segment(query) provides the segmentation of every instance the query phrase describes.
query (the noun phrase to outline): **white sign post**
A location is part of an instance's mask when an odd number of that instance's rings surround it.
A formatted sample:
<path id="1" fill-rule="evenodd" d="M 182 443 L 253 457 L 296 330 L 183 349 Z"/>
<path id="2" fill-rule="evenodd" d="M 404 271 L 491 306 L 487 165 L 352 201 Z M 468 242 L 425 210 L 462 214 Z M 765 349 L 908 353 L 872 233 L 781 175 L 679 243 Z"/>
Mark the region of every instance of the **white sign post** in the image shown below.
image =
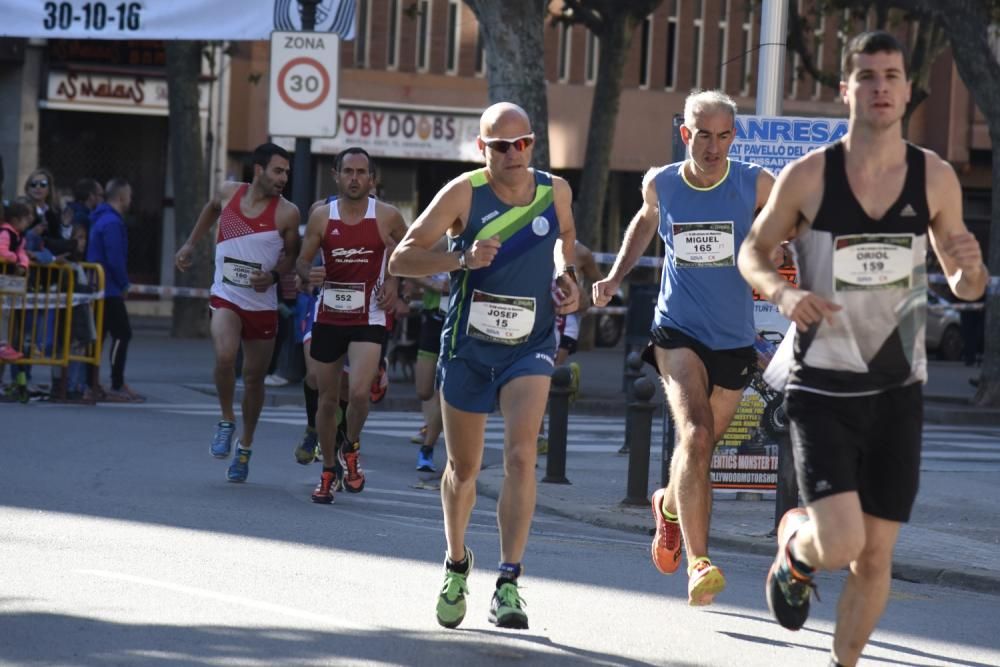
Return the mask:
<path id="1" fill-rule="evenodd" d="M 339 38 L 332 34 L 309 32 L 272 32 L 271 37 L 268 131 L 270 135 L 304 137 L 333 137 L 337 134 L 338 109 Z"/>

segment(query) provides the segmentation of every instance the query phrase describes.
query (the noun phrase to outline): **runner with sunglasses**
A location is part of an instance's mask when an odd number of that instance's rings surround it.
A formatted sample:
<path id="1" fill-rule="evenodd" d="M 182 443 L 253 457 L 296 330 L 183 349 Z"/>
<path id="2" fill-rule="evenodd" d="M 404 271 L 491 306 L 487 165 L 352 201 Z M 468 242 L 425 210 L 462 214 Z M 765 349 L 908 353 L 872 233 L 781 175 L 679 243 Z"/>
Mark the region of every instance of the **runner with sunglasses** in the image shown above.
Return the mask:
<path id="1" fill-rule="evenodd" d="M 473 555 L 465 541 L 465 533 L 476 499 L 475 486 L 482 459 L 487 417 L 499 404 L 505 421 L 504 480 L 498 507 L 501 561 L 488 619 L 500 627 L 525 629 L 529 626 L 517 585 L 535 503 L 536 440 L 549 389 L 555 345 L 554 326 L 556 310 L 550 289 L 554 273 L 563 292 L 559 313 L 576 311 L 579 296 L 574 273 L 575 230 L 571 210 L 572 190 L 564 180 L 530 167 L 534 137 L 527 114 L 517 105 L 502 103 L 489 107 L 481 117 L 478 145 L 486 160 L 486 167 L 463 175 L 448 183 L 410 228 L 389 261 L 392 274 L 410 278 L 450 272 L 450 294 L 438 370 L 448 461 L 441 484 L 447 546 L 444 584 L 437 602 L 437 620 L 443 627 L 456 628 L 464 618 Z M 448 250 L 434 247 L 446 235 Z"/>

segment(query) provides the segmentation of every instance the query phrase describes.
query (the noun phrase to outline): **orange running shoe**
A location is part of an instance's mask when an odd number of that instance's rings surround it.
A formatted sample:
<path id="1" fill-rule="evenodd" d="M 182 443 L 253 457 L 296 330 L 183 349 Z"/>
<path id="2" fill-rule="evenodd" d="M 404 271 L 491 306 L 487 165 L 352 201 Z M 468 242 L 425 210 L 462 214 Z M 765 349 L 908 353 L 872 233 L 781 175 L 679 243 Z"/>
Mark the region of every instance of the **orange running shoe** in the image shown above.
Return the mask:
<path id="1" fill-rule="evenodd" d="M 363 469 L 360 464 L 360 442 L 356 442 L 352 444 L 345 444 L 338 448 L 338 460 L 340 465 L 344 471 L 342 481 L 344 486 L 344 490 L 351 493 L 359 493 L 364 489 L 366 477 Z"/>
<path id="2" fill-rule="evenodd" d="M 322 472 L 320 481 L 311 496 L 311 500 L 315 503 L 330 504 L 334 502 L 334 486 L 336 479 L 335 475 L 331 472 Z"/>
<path id="3" fill-rule="evenodd" d="M 702 606 L 711 604 L 715 596 L 725 588 L 725 579 L 721 569 L 713 565 L 708 557 L 700 557 L 688 568 L 689 582 L 688 588 L 689 594 L 689 606 Z"/>
<path id="4" fill-rule="evenodd" d="M 661 510 L 663 497 L 666 490 L 662 488 L 653 493 L 651 504 L 656 528 L 656 532 L 651 545 L 651 557 L 654 565 L 659 572 L 668 576 L 676 572 L 680 564 L 682 552 L 682 543 L 680 526 L 678 521 L 670 521 L 664 517 Z"/>

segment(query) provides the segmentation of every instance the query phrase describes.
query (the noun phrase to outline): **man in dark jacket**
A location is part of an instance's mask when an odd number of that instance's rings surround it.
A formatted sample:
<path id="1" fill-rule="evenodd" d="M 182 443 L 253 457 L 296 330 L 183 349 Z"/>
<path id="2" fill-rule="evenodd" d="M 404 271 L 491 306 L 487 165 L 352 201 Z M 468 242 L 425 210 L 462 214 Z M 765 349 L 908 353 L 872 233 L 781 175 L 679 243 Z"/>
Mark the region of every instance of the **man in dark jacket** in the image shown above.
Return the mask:
<path id="1" fill-rule="evenodd" d="M 127 230 L 123 217 L 131 205 L 132 189 L 125 178 L 112 178 L 105 188 L 106 202 L 98 206 L 93 214 L 87 252 L 87 261 L 98 263 L 103 267 L 105 276 L 105 303 L 103 323 L 103 331 L 111 334 L 112 344 L 110 349 L 111 373 L 111 389 L 107 394 L 107 400 L 130 402 L 142 402 L 144 398 L 130 389 L 124 382 L 124 372 L 128 345 L 132 334 L 128 315 L 124 302 L 129 286 L 127 270 L 128 243 Z"/>
<path id="2" fill-rule="evenodd" d="M 73 189 L 74 200 L 69 202 L 63 214 L 63 226 L 81 225 L 89 233 L 92 213 L 104 200 L 104 189 L 94 178 L 82 178 L 77 181 Z"/>

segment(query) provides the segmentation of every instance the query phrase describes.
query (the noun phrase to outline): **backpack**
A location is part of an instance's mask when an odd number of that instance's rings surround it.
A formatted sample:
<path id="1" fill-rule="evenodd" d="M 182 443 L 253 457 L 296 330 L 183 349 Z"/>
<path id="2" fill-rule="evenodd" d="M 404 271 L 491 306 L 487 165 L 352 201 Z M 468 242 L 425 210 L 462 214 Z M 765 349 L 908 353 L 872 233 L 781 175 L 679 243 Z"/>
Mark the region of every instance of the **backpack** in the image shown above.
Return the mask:
<path id="1" fill-rule="evenodd" d="M 7 227 L 0 227 L 0 232 L 6 232 L 10 238 L 9 248 L 11 252 L 17 253 L 24 237 L 11 228 Z"/>

